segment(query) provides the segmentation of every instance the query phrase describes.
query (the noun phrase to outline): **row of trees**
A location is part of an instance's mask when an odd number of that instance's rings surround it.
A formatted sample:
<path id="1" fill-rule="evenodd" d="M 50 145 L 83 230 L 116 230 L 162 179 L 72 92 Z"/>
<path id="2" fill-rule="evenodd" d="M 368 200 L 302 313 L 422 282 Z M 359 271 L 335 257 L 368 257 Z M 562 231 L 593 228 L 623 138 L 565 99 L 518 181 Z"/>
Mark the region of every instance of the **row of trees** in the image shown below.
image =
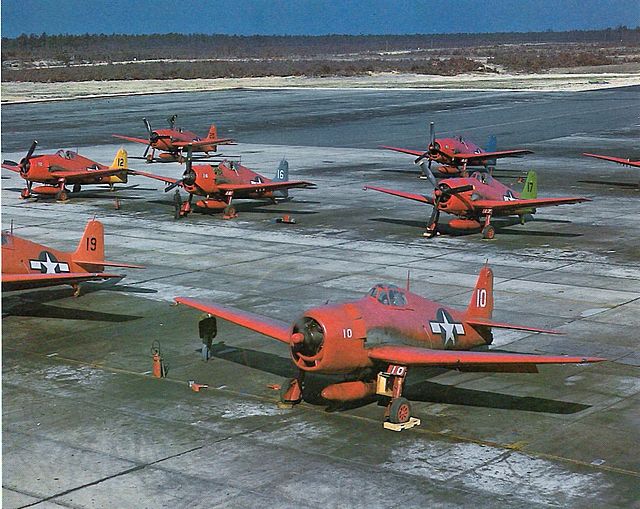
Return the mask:
<path id="1" fill-rule="evenodd" d="M 2 74 L 2 81 L 53 82 L 107 80 L 171 79 L 260 77 L 265 76 L 308 76 L 312 77 L 333 76 L 356 76 L 376 72 L 397 72 L 439 75 L 452 75 L 475 71 L 488 71 L 487 67 L 463 56 L 449 59 L 426 59 L 416 60 L 408 59 L 396 61 L 366 59 L 362 60 L 276 60 L 240 61 L 158 62 L 111 64 L 96 66 L 38 68 L 22 69 L 5 69 Z"/>
<path id="2" fill-rule="evenodd" d="M 640 46 L 640 28 L 619 27 L 615 29 L 585 31 L 514 33 L 408 35 L 362 36 L 335 35 L 321 36 L 237 36 L 192 34 L 114 35 L 22 35 L 16 38 L 2 38 L 1 52 L 3 63 L 10 61 L 22 63 L 53 60 L 65 63 L 82 62 L 110 62 L 167 58 L 181 59 L 236 58 L 318 57 L 354 53 L 359 54 L 424 49 L 453 48 L 465 48 L 511 44 L 556 43 L 589 43 L 604 46 Z"/>

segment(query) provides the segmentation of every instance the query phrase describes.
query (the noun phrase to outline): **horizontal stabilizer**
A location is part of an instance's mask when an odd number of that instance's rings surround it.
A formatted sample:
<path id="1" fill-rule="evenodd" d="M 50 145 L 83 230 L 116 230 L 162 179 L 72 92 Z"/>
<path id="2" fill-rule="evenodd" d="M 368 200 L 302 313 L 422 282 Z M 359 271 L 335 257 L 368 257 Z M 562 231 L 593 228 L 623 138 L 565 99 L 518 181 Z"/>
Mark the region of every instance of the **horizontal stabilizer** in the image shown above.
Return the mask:
<path id="1" fill-rule="evenodd" d="M 526 326 L 510 324 L 506 323 L 502 323 L 489 320 L 479 319 L 468 319 L 464 321 L 473 326 L 487 327 L 508 329 L 526 331 L 539 333 L 554 334 L 563 334 L 563 332 L 538 328 L 534 328 Z"/>
<path id="2" fill-rule="evenodd" d="M 137 268 L 142 269 L 146 267 L 141 265 L 123 263 L 119 262 L 115 262 L 102 260 L 95 260 L 97 261 L 91 260 L 86 261 L 84 260 L 74 260 L 73 261 L 78 264 L 85 265 L 90 265 L 107 266 L 114 267 L 133 268 Z"/>

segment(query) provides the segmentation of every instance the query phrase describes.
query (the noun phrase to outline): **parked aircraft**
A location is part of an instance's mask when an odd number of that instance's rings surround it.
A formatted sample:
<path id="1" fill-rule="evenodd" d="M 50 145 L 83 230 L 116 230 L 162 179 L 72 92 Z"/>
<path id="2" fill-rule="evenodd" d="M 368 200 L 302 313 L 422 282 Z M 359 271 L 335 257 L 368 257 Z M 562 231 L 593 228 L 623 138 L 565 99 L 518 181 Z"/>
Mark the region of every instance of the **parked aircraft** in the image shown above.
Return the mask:
<path id="1" fill-rule="evenodd" d="M 435 131 L 435 125 L 431 121 L 429 139 L 426 151 L 384 146 L 382 148 L 415 156 L 417 157 L 415 161 L 422 169 L 421 178 L 427 178 L 426 173 L 421 163 L 427 159 L 428 167 L 430 171 L 432 162 L 439 163 L 438 172 L 451 175 L 465 174 L 468 166 L 475 167 L 482 167 L 495 166 L 497 158 L 512 157 L 533 153 L 531 150 L 519 149 L 500 151 L 495 151 L 495 137 L 492 137 L 487 150 L 483 149 L 474 143 L 465 139 L 461 136 L 450 138 L 436 138 Z"/>
<path id="2" fill-rule="evenodd" d="M 186 163 L 186 169 L 181 179 L 171 178 L 136 170 L 134 174 L 156 179 L 168 183 L 165 193 L 179 186 L 190 195 L 184 203 L 176 189 L 175 210 L 175 218 L 184 217 L 192 211 L 192 202 L 194 195 L 205 197 L 195 202 L 195 206 L 204 209 L 224 211 L 225 217 L 230 218 L 237 216 L 235 208 L 232 203 L 235 198 L 264 199 L 276 200 L 276 198 L 288 196 L 287 190 L 291 188 L 310 188 L 315 187 L 314 183 L 303 181 L 288 181 L 288 164 L 286 160 L 282 161 L 276 172 L 275 178 L 271 180 L 234 161 L 224 161 L 215 165 L 193 165 L 189 148 Z"/>
<path id="3" fill-rule="evenodd" d="M 528 172 L 522 193 L 518 193 L 485 172 L 478 171 L 467 177 L 451 178 L 442 180 L 435 185 L 432 196 L 365 185 L 364 190 L 369 189 L 432 205 L 433 211 L 428 221 L 425 236 L 432 237 L 436 235 L 440 213 L 444 212 L 457 216 L 449 222 L 449 226 L 455 229 L 466 230 L 482 228 L 483 239 L 494 239 L 495 229 L 490 222 L 493 216 L 519 216 L 521 223 L 524 224 L 526 214 L 535 214 L 536 208 L 589 201 L 586 197 L 537 198 L 537 177 L 534 171 Z M 431 174 L 429 180 L 436 181 Z"/>
<path id="4" fill-rule="evenodd" d="M 613 162 L 620 164 L 629 166 L 634 167 L 640 167 L 640 160 L 633 161 L 629 159 L 627 159 L 616 157 L 587 153 L 583 153 L 584 156 L 600 159 Z"/>
<path id="5" fill-rule="evenodd" d="M 7 160 L 3 161 L 2 168 L 18 173 L 26 182 L 26 186 L 21 193 L 22 198 L 30 198 L 34 194 L 38 195 L 55 196 L 58 201 L 68 201 L 68 194 L 67 185 L 73 185 L 73 192 L 79 192 L 82 185 L 107 184 L 113 189 L 114 184 L 127 182 L 129 170 L 127 168 L 127 153 L 123 148 L 119 149 L 111 166 L 103 165 L 69 150 L 58 150 L 55 154 L 33 155 L 38 141 L 34 140 L 25 157 L 18 163 Z M 33 188 L 33 182 L 45 184 Z"/>
<path id="6" fill-rule="evenodd" d="M 376 284 L 366 296 L 356 301 L 322 306 L 305 311 L 293 324 L 210 302 L 176 296 L 175 301 L 209 314 L 214 323 L 203 347 L 203 357 L 207 358 L 216 332 L 215 319 L 220 318 L 273 338 L 287 345 L 299 375 L 285 384 L 281 392 L 282 402 L 298 403 L 303 397 L 305 372 L 346 375 L 353 380 L 334 383 L 324 388 L 322 395 L 326 400 L 342 402 L 358 400 L 381 393 L 388 403 L 386 415 L 392 423 L 406 422 L 411 414 L 410 402 L 402 396 L 403 380 L 410 366 L 433 366 L 470 371 L 537 372 L 537 364 L 569 364 L 598 362 L 605 359 L 582 356 L 536 355 L 529 354 L 470 350 L 477 347 L 485 347 L 493 342 L 492 327 L 540 333 L 558 333 L 550 330 L 493 321 L 492 314 L 494 303 L 492 270 L 486 265 L 481 270 L 467 310 L 460 311 L 424 298 L 409 291 L 390 284 Z"/>
<path id="7" fill-rule="evenodd" d="M 129 141 L 147 145 L 142 157 L 149 162 L 164 162 L 183 161 L 183 151 L 190 145 L 195 152 L 203 152 L 207 155 L 211 152 L 216 152 L 219 145 L 233 144 L 233 140 L 229 138 L 218 138 L 216 125 L 211 125 L 206 137 L 202 138 L 193 132 L 174 127 L 178 115 L 172 115 L 168 120 L 170 128 L 153 130 L 148 120 L 143 118 L 148 134 L 148 139 L 138 138 L 120 135 L 112 135 L 115 137 Z M 156 149 L 161 152 L 158 158 L 154 157 Z"/>
<path id="8" fill-rule="evenodd" d="M 2 291 L 9 291 L 69 284 L 74 288 L 74 296 L 78 296 L 80 291 L 79 283 L 86 281 L 125 277 L 104 272 L 105 266 L 136 268 L 144 268 L 141 266 L 104 260 L 104 229 L 102 223 L 96 220 L 89 220 L 75 252 L 59 251 L 17 236 L 11 232 L 2 231 Z"/>

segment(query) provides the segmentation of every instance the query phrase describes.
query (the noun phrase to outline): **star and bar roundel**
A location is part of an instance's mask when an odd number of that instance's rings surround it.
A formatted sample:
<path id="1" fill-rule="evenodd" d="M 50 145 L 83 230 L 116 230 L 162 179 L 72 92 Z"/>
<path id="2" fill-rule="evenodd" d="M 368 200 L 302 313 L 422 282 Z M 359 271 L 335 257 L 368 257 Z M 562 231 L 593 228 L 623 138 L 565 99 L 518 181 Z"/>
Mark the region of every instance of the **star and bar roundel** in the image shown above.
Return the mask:
<path id="1" fill-rule="evenodd" d="M 445 348 L 452 348 L 456 345 L 458 337 L 465 334 L 465 332 L 463 324 L 454 320 L 446 309 L 440 307 L 436 314 L 436 319 L 429 322 L 431 331 L 435 334 L 441 334 L 443 344 Z"/>
<path id="2" fill-rule="evenodd" d="M 34 270 L 38 270 L 43 274 L 50 274 L 69 273 L 70 271 L 68 263 L 58 261 L 56 257 L 51 253 L 47 251 L 42 251 L 39 255 L 37 259 L 29 259 L 29 267 Z"/>

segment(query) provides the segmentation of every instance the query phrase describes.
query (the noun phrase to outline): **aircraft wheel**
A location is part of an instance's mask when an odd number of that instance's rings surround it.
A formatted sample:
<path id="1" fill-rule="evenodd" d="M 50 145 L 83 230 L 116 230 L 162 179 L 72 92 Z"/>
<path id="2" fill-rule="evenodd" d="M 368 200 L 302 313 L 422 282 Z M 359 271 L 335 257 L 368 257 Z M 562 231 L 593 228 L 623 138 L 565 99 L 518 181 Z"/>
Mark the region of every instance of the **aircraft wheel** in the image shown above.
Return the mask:
<path id="1" fill-rule="evenodd" d="M 232 205 L 228 205 L 228 206 L 224 208 L 224 215 L 228 217 L 235 217 L 236 215 L 236 210 L 234 206 Z"/>
<path id="2" fill-rule="evenodd" d="M 181 212 L 182 202 L 181 198 L 179 194 L 175 194 L 174 197 L 174 219 L 180 219 L 182 216 Z"/>
<path id="3" fill-rule="evenodd" d="M 390 409 L 389 421 L 396 424 L 408 422 L 411 416 L 411 407 L 410 402 L 405 398 L 401 397 L 393 400 L 391 404 Z"/>
<path id="4" fill-rule="evenodd" d="M 69 199 L 66 190 L 63 189 L 56 194 L 56 199 L 59 201 L 66 201 Z"/>
<path id="5" fill-rule="evenodd" d="M 300 382 L 294 378 L 290 378 L 285 381 L 281 386 L 279 395 L 281 403 L 299 403 L 302 398 L 302 390 L 298 398 L 294 400 L 289 399 L 287 395 L 288 391 L 291 389 L 294 384 L 299 384 Z"/>
<path id="6" fill-rule="evenodd" d="M 486 239 L 490 240 L 494 238 L 495 236 L 495 229 L 492 225 L 488 225 L 483 228 L 482 233 L 483 238 Z"/>
<path id="7" fill-rule="evenodd" d="M 74 184 L 72 190 L 73 193 L 77 193 L 81 191 L 81 185 L 79 184 Z"/>
<path id="8" fill-rule="evenodd" d="M 22 199 L 26 199 L 31 197 L 31 194 L 28 188 L 23 188 L 20 195 Z"/>

